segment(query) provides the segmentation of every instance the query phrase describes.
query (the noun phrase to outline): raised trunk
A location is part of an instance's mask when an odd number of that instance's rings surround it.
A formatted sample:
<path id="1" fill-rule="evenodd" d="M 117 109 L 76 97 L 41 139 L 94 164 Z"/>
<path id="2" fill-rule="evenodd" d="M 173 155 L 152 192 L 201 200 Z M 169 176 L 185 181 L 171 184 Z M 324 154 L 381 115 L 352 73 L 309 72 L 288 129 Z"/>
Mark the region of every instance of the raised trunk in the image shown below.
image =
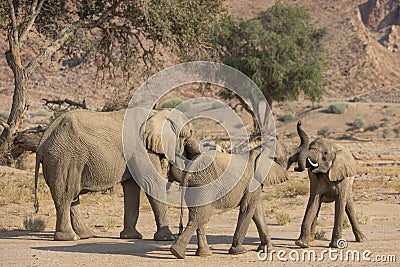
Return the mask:
<path id="1" fill-rule="evenodd" d="M 309 138 L 308 136 L 302 128 L 302 122 L 299 120 L 297 124 L 297 132 L 300 138 L 301 142 L 298 148 L 296 149 L 294 154 L 289 158 L 287 166 L 287 169 L 289 169 L 292 163 L 297 162 L 299 159 L 299 154 L 303 151 L 308 149 L 309 143 Z"/>

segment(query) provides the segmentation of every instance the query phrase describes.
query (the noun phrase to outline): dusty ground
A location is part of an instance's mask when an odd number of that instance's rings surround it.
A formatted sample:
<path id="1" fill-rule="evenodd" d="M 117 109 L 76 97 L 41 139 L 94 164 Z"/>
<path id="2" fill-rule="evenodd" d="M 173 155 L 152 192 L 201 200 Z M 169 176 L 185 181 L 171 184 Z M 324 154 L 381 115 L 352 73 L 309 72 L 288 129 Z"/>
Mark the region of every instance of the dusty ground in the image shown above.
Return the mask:
<path id="1" fill-rule="evenodd" d="M 155 228 L 153 216 L 147 200 L 143 198 L 138 228 L 144 236 L 144 240 L 121 240 L 117 237 L 122 229 L 123 215 L 123 200 L 121 187 L 117 186 L 113 193 L 100 193 L 84 195 L 81 200 L 83 211 L 88 224 L 96 231 L 96 238 L 71 242 L 58 242 L 51 240 L 55 226 L 55 210 L 47 187 L 41 178 L 39 196 L 41 207 L 38 215 L 34 215 L 33 202 L 33 154 L 27 158 L 26 170 L 0 166 L 0 266 L 69 266 L 74 265 L 97 266 L 111 265 L 116 266 L 152 266 L 156 265 L 169 266 L 183 265 L 196 266 L 228 266 L 261 265 L 286 266 L 299 264 L 316 266 L 328 264 L 335 266 L 346 264 L 345 253 L 343 260 L 332 261 L 326 253 L 324 263 L 311 261 L 296 263 L 289 259 L 289 253 L 293 257 L 304 252 L 293 244 L 298 235 L 308 196 L 308 183 L 305 173 L 298 174 L 290 171 L 291 181 L 284 184 L 272 186 L 264 189 L 263 200 L 266 217 L 276 251 L 283 250 L 289 262 L 281 262 L 273 253 L 273 263 L 258 260 L 256 251 L 258 238 L 255 226 L 251 224 L 244 246 L 249 250 L 246 254 L 235 256 L 227 254 L 236 224 L 237 210 L 213 217 L 209 223 L 208 238 L 213 253 L 212 257 L 202 258 L 194 256 L 196 248 L 196 237 L 194 236 L 188 248 L 186 260 L 177 260 L 168 252 L 172 242 L 156 242 L 152 240 Z M 353 187 L 358 215 L 362 229 L 368 240 L 363 243 L 356 243 L 349 227 L 344 232 L 344 237 L 348 242 L 348 248 L 342 251 L 357 250 L 361 253 L 361 262 L 354 264 L 364 266 L 376 266 L 376 262 L 362 261 L 362 253 L 367 250 L 371 252 L 370 258 L 374 261 L 380 256 L 387 256 L 386 260 L 400 260 L 400 223 L 398 219 L 400 212 L 400 172 L 399 159 L 400 139 L 393 135 L 383 138 L 384 131 L 399 126 L 399 105 L 374 103 L 349 103 L 349 109 L 344 115 L 328 114 L 324 111 L 331 102 L 326 102 L 318 109 L 310 110 L 306 104 L 298 103 L 288 107 L 284 105 L 276 107 L 275 118 L 289 111 L 296 113 L 296 119 L 290 122 L 276 122 L 282 140 L 295 144 L 299 141 L 293 133 L 297 119 L 301 118 L 305 123 L 305 128 L 312 138 L 316 138 L 318 129 L 324 126 L 329 126 L 332 138 L 350 149 L 358 161 L 358 173 Z M 310 249 L 315 250 L 318 256 L 327 248 L 333 224 L 333 204 L 324 204 L 319 217 L 318 230 L 323 240 L 315 240 Z M 45 232 L 32 232 L 24 230 L 23 220 L 30 216 L 43 219 L 46 223 Z M 365 118 L 365 128 L 372 125 L 379 126 L 374 132 L 363 129 L 351 130 L 351 122 L 358 117 Z M 170 208 L 170 222 L 173 232 L 178 232 L 179 209 Z M 281 213 L 289 215 L 289 219 L 285 219 L 286 225 L 280 225 L 278 218 Z M 384 265 L 397 266 L 393 261 Z M 198 131 L 207 130 L 197 126 Z"/>

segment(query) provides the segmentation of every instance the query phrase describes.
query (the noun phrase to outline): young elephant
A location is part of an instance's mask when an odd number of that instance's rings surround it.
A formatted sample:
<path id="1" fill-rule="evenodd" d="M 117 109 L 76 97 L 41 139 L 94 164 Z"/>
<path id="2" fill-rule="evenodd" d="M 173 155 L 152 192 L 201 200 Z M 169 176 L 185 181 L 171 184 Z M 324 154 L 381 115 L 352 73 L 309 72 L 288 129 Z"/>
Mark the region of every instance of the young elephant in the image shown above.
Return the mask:
<path id="1" fill-rule="evenodd" d="M 314 240 L 316 223 L 321 204 L 323 202 L 335 202 L 335 218 L 331 241 L 328 247 L 338 247 L 337 241 L 342 238 L 343 222 L 345 214 L 346 213 L 350 221 L 355 238 L 357 242 L 361 242 L 366 238 L 360 230 L 356 217 L 352 192 L 353 177 L 356 173 L 356 163 L 350 151 L 344 147 L 340 146 L 325 138 L 318 138 L 309 144 L 309 148 L 300 151 L 297 158 L 298 162 L 298 167 L 294 169 L 301 172 L 307 167 L 310 181 L 310 194 L 308 203 L 302 223 L 300 236 L 295 243 L 300 247 L 305 248 L 309 247 L 309 242 Z"/>

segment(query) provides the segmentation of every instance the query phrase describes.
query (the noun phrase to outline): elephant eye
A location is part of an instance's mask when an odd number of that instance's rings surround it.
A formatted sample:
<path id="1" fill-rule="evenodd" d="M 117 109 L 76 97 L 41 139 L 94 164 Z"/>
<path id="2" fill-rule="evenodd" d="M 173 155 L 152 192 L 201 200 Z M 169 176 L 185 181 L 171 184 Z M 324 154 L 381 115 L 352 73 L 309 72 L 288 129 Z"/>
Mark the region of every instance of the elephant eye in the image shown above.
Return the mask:
<path id="1" fill-rule="evenodd" d="M 325 155 L 328 155 L 328 151 L 323 151 L 324 156 Z"/>

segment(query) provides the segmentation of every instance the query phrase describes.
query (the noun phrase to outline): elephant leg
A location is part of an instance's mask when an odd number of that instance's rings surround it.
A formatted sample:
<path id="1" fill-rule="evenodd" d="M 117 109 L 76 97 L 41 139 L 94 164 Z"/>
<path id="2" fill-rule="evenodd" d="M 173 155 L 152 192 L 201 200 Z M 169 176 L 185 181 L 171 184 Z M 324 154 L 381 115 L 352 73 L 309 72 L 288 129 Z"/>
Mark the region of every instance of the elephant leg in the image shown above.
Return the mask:
<path id="1" fill-rule="evenodd" d="M 73 202 L 71 205 L 70 213 L 71 217 L 71 222 L 74 232 L 78 235 L 80 239 L 86 239 L 94 236 L 94 231 L 90 229 L 84 221 L 84 220 L 81 214 L 80 210 L 79 195 Z"/>
<path id="2" fill-rule="evenodd" d="M 294 243 L 300 247 L 304 248 L 308 248 L 310 239 L 311 225 L 315 218 L 316 218 L 321 199 L 321 195 L 316 193 L 311 192 L 303 220 L 301 227 L 301 232 L 300 236 L 296 242 Z"/>
<path id="3" fill-rule="evenodd" d="M 154 214 L 157 227 L 157 231 L 154 235 L 154 240 L 161 241 L 168 241 L 175 240 L 176 236 L 172 234 L 172 233 L 169 228 L 167 215 L 168 217 L 168 205 L 154 198 L 147 194 L 148 199 L 152 208 Z"/>
<path id="4" fill-rule="evenodd" d="M 257 228 L 259 235 L 261 243 L 257 250 L 260 251 L 260 250 L 266 252 L 266 250 L 269 251 L 272 249 L 272 245 L 268 229 L 263 212 L 262 202 L 260 201 L 259 200 L 254 213 L 253 218 L 252 218 Z"/>
<path id="5" fill-rule="evenodd" d="M 120 238 L 125 239 L 142 239 L 142 235 L 137 231 L 136 226 L 139 214 L 140 194 L 140 188 L 134 180 L 135 179 L 129 179 L 122 183 L 123 188 L 124 200 L 124 229 L 120 233 Z"/>
<path id="6" fill-rule="evenodd" d="M 347 198 L 345 194 L 340 194 L 338 198 L 336 199 L 335 204 L 335 210 L 334 227 L 332 232 L 332 236 L 331 241 L 329 245 L 329 247 L 336 248 L 338 247 L 337 241 L 342 238 L 343 224 L 345 214 L 346 200 Z"/>
<path id="7" fill-rule="evenodd" d="M 154 235 L 154 240 L 163 241 L 168 241 L 175 240 L 176 236 L 172 234 L 169 228 L 168 217 L 168 205 L 158 200 L 147 194 L 148 199 L 152 208 L 154 214 L 157 227 L 157 231 Z M 162 169 L 160 156 L 157 154 L 152 152 L 148 152 L 148 155 L 154 167 L 158 173 L 162 174 Z"/>
<path id="8" fill-rule="evenodd" d="M 314 241 L 315 240 L 316 228 L 317 221 L 318 217 L 322 202 L 322 197 L 321 197 L 316 215 L 311 225 L 310 236 L 310 242 Z"/>
<path id="9" fill-rule="evenodd" d="M 74 177 L 66 177 L 69 176 L 73 176 L 72 170 L 70 173 L 62 168 L 60 166 L 54 173 L 50 172 L 48 177 L 52 177 L 54 179 L 50 181 L 47 178 L 46 182 L 48 183 L 55 206 L 56 210 L 56 230 L 54 236 L 54 240 L 66 241 L 77 240 L 80 238 L 74 231 L 72 227 L 71 220 L 71 205 L 74 199 L 79 193 L 75 185 L 71 183 L 67 185 L 68 181 L 75 181 Z"/>
<path id="10" fill-rule="evenodd" d="M 186 248 L 195 231 L 201 226 L 205 224 L 211 215 L 211 211 L 205 207 L 195 207 L 193 208 L 189 208 L 189 220 L 187 225 L 185 229 L 175 242 L 171 247 L 170 250 L 173 255 L 180 259 L 185 259 L 185 254 Z"/>
<path id="11" fill-rule="evenodd" d="M 206 236 L 206 224 L 203 224 L 196 230 L 197 234 L 198 245 L 198 249 L 196 251 L 196 255 L 204 257 L 204 256 L 208 256 L 212 255 L 212 253 L 209 247 Z"/>
<path id="12" fill-rule="evenodd" d="M 234 255 L 238 254 L 245 253 L 245 250 L 242 245 L 244 239 L 251 221 L 254 215 L 258 199 L 256 200 L 254 196 L 258 194 L 252 193 L 247 195 L 241 200 L 238 218 L 237 226 L 235 231 L 231 248 L 229 250 L 229 254 L 234 254 Z M 259 199 L 259 193 L 258 196 Z"/>
<path id="13" fill-rule="evenodd" d="M 349 198 L 347 202 L 345 210 L 351 224 L 354 235 L 357 242 L 361 242 L 365 240 L 367 238 L 366 237 L 361 231 L 357 220 L 354 206 L 354 202 L 352 196 L 349 196 Z"/>

